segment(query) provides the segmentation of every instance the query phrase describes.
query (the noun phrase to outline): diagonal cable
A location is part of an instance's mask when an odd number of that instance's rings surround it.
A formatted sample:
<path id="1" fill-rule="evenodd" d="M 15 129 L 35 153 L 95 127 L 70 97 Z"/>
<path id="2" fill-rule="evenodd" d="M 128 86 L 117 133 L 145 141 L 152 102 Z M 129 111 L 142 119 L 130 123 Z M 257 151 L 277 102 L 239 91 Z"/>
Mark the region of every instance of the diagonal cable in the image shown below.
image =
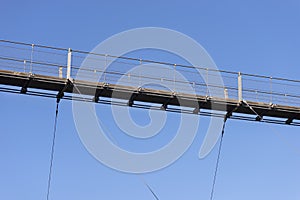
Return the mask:
<path id="1" fill-rule="evenodd" d="M 242 100 L 242 103 L 246 104 L 247 107 L 255 114 L 259 117 L 262 118 L 253 108 L 254 107 L 250 106 L 246 100 Z"/>

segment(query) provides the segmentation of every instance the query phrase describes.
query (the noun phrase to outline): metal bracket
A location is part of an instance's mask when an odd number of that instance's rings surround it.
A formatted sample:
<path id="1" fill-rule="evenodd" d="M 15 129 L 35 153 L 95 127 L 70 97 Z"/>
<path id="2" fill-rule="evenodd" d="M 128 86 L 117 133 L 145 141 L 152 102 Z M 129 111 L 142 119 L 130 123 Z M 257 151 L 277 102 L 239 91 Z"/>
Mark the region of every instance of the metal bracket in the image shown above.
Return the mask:
<path id="1" fill-rule="evenodd" d="M 168 99 L 165 103 L 164 102 L 160 108 L 162 110 L 166 110 L 168 106 L 168 104 L 170 100 Z"/>
<path id="2" fill-rule="evenodd" d="M 133 93 L 128 101 L 127 105 L 130 107 L 132 107 L 134 103 L 134 98 L 135 100 L 136 95 L 137 94 Z"/>
<path id="3" fill-rule="evenodd" d="M 57 103 L 61 102 L 60 101 L 64 96 L 64 92 L 69 88 L 72 83 L 69 79 L 68 79 L 66 83 L 65 84 L 64 88 L 60 91 L 58 93 L 56 97 L 57 99 Z"/>
<path id="4" fill-rule="evenodd" d="M 132 107 L 134 103 L 134 99 L 137 97 L 137 93 L 142 93 L 143 92 L 143 88 L 142 87 L 138 87 L 136 91 L 133 92 L 135 93 L 133 93 L 128 101 L 127 105 L 130 107 Z"/>
<path id="5" fill-rule="evenodd" d="M 28 78 L 28 81 L 27 79 L 24 85 L 23 85 L 20 91 L 21 94 L 26 94 L 28 90 L 27 89 L 30 83 L 33 79 L 34 75 L 32 74 L 30 74 Z"/>
<path id="6" fill-rule="evenodd" d="M 103 83 L 102 87 L 104 88 L 108 88 L 109 87 L 109 83 Z"/>
<path id="7" fill-rule="evenodd" d="M 262 115 L 258 115 L 255 119 L 257 121 L 262 121 L 263 120 L 263 116 Z"/>
<path id="8" fill-rule="evenodd" d="M 200 107 L 198 107 L 193 110 L 193 114 L 199 114 L 200 110 Z"/>
<path id="9" fill-rule="evenodd" d="M 206 95 L 206 97 L 205 95 L 206 101 L 211 101 L 212 98 L 210 96 Z"/>
<path id="10" fill-rule="evenodd" d="M 277 104 L 270 103 L 270 105 L 269 103 L 270 109 L 274 110 L 275 108 L 276 110 Z"/>
<path id="11" fill-rule="evenodd" d="M 97 90 L 93 99 L 93 100 L 96 104 L 98 102 L 101 95 L 101 93 L 102 95 L 104 91 L 107 90 L 107 89 L 109 85 L 108 83 L 103 83 L 102 88 Z"/>
<path id="12" fill-rule="evenodd" d="M 194 114 L 199 114 L 202 106 L 206 103 L 207 103 L 207 99 L 205 99 L 205 101 L 200 103 L 198 100 L 198 107 L 194 108 L 193 113 Z"/>
<path id="13" fill-rule="evenodd" d="M 176 94 L 174 91 L 172 94 L 172 97 L 168 98 L 162 105 L 160 109 L 165 111 L 168 107 L 169 102 L 176 96 Z"/>
<path id="14" fill-rule="evenodd" d="M 291 117 L 289 118 L 284 122 L 289 125 L 293 122 L 294 118 L 295 117 Z"/>
<path id="15" fill-rule="evenodd" d="M 96 104 L 98 102 L 101 95 L 105 89 L 98 89 L 96 92 L 94 98 L 93 96 L 93 100 Z"/>
<path id="16" fill-rule="evenodd" d="M 236 105 L 237 106 L 232 109 L 228 111 L 227 112 L 225 116 L 224 121 L 225 121 L 232 116 L 233 112 L 235 112 L 241 105 L 241 103 L 239 103 Z"/>
<path id="17" fill-rule="evenodd" d="M 257 121 L 262 121 L 264 116 L 265 116 L 265 113 L 266 115 L 268 111 L 264 111 L 259 114 L 257 112 L 257 115 L 255 119 Z"/>

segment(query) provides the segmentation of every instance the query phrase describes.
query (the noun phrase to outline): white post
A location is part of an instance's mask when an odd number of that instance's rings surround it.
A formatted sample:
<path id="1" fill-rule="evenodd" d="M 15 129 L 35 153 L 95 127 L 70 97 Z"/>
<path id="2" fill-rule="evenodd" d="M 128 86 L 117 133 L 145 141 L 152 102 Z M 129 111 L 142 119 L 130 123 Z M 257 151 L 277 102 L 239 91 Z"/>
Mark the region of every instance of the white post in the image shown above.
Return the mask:
<path id="1" fill-rule="evenodd" d="M 174 75 L 173 79 L 174 83 L 174 92 L 176 92 L 176 64 L 174 64 L 174 72 L 173 77 Z"/>
<path id="2" fill-rule="evenodd" d="M 24 74 L 26 71 L 26 60 L 24 60 Z"/>
<path id="3" fill-rule="evenodd" d="M 240 103 L 243 99 L 242 94 L 242 76 L 240 72 L 238 74 L 238 99 Z"/>
<path id="4" fill-rule="evenodd" d="M 107 56 L 109 55 L 105 54 L 105 66 L 103 71 L 104 75 L 104 82 L 106 82 L 106 78 L 107 64 Z"/>
<path id="5" fill-rule="evenodd" d="M 60 66 L 59 69 L 59 78 L 63 78 L 63 67 Z"/>
<path id="6" fill-rule="evenodd" d="M 142 87 L 142 83 L 141 70 L 139 70 L 139 87 Z M 142 60 L 143 59 L 140 59 L 140 64 L 139 62 L 141 69 L 142 67 L 142 63 L 143 65 Z"/>
<path id="7" fill-rule="evenodd" d="M 209 96 L 209 85 L 208 80 L 209 82 L 209 76 L 208 78 L 209 75 L 208 68 L 206 68 L 206 81 L 205 79 L 206 85 L 206 96 Z"/>
<path id="8" fill-rule="evenodd" d="M 272 77 L 270 77 L 270 103 L 272 103 L 273 99 L 272 92 L 273 88 L 272 83 Z"/>
<path id="9" fill-rule="evenodd" d="M 31 52 L 30 65 L 30 73 L 32 73 L 32 69 L 33 59 L 34 45 L 33 43 L 31 46 L 32 48 Z"/>
<path id="10" fill-rule="evenodd" d="M 225 99 L 228 99 L 229 98 L 228 93 L 228 89 L 224 88 L 224 93 Z"/>
<path id="11" fill-rule="evenodd" d="M 70 81 L 71 77 L 71 66 L 72 52 L 71 48 L 69 48 L 68 51 L 67 66 L 67 79 L 69 79 Z"/>

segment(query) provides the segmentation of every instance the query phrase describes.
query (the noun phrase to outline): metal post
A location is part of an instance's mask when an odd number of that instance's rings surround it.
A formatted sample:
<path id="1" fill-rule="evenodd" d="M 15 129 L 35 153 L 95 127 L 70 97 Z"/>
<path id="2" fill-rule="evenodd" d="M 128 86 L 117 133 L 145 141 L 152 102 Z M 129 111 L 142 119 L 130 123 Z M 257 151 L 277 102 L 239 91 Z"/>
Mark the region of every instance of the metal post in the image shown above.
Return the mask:
<path id="1" fill-rule="evenodd" d="M 107 56 L 109 55 L 105 54 L 105 66 L 103 71 L 104 75 L 104 82 L 106 82 L 106 77 L 107 63 Z"/>
<path id="2" fill-rule="evenodd" d="M 142 59 L 140 59 L 140 63 L 138 64 L 140 64 L 139 77 L 139 87 L 142 87 L 142 83 L 141 70 L 142 66 L 143 62 L 142 64 Z"/>
<path id="3" fill-rule="evenodd" d="M 70 80 L 71 78 L 71 66 L 72 52 L 71 48 L 69 48 L 68 51 L 67 66 L 67 79 Z"/>
<path id="4" fill-rule="evenodd" d="M 32 47 L 31 50 L 30 65 L 30 73 L 32 73 L 32 69 L 33 57 L 34 48 L 34 44 L 32 44 L 31 47 Z"/>
<path id="5" fill-rule="evenodd" d="M 258 92 L 259 91 L 255 90 L 256 101 L 258 102 Z"/>
<path id="6" fill-rule="evenodd" d="M 240 71 L 238 74 L 238 99 L 240 103 L 243 99 L 242 94 L 242 76 Z"/>
<path id="7" fill-rule="evenodd" d="M 176 64 L 174 64 L 174 78 L 173 76 L 174 80 L 173 79 L 174 82 L 174 92 L 176 92 Z"/>
<path id="8" fill-rule="evenodd" d="M 208 82 L 209 80 L 208 76 L 209 76 L 208 72 L 208 68 L 206 68 L 206 96 L 209 96 L 209 83 Z"/>
<path id="9" fill-rule="evenodd" d="M 272 91 L 273 93 L 272 89 L 273 91 L 272 81 L 272 77 L 270 77 L 270 103 L 274 102 L 273 101 L 273 98 Z"/>
<path id="10" fill-rule="evenodd" d="M 229 98 L 228 93 L 228 89 L 224 88 L 224 93 L 225 99 L 228 99 Z"/>
<path id="11" fill-rule="evenodd" d="M 26 60 L 24 60 L 24 74 L 26 71 Z"/>
<path id="12" fill-rule="evenodd" d="M 59 68 L 59 78 L 63 78 L 63 67 L 61 65 Z"/>

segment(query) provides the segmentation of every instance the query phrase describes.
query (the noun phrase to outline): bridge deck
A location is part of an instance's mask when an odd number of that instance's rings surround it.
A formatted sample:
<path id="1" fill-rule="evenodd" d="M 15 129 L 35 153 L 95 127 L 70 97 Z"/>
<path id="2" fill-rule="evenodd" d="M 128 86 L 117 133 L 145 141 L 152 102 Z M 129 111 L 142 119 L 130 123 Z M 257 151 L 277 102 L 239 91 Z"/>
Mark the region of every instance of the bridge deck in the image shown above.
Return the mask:
<path id="1" fill-rule="evenodd" d="M 0 85 L 5 85 L 8 87 L 15 87 L 19 88 L 20 93 L 25 93 L 31 89 L 38 89 L 50 94 L 62 92 L 66 93 L 72 96 L 77 94 L 90 96 L 90 99 L 106 98 L 119 99 L 128 101 L 128 105 L 131 106 L 135 104 L 135 102 L 143 102 L 161 104 L 163 109 L 168 110 L 168 106 L 178 106 L 178 108 L 185 107 L 195 109 L 190 113 L 198 114 L 200 110 L 226 111 L 228 115 L 233 117 L 237 114 L 242 114 L 250 115 L 255 119 L 256 116 L 252 110 L 247 106 L 243 105 L 236 99 L 223 99 L 211 97 L 181 93 L 174 94 L 168 91 L 133 87 L 114 84 L 108 84 L 101 82 L 92 82 L 77 80 L 73 80 L 71 84 L 64 78 L 34 74 L 4 70 L 0 70 Z M 251 101 L 247 103 L 261 116 L 269 118 L 279 119 L 288 124 L 295 124 L 294 120 L 300 120 L 300 107 L 287 106 L 281 105 L 272 106 L 269 104 Z M 256 120 L 260 120 L 258 117 Z"/>

